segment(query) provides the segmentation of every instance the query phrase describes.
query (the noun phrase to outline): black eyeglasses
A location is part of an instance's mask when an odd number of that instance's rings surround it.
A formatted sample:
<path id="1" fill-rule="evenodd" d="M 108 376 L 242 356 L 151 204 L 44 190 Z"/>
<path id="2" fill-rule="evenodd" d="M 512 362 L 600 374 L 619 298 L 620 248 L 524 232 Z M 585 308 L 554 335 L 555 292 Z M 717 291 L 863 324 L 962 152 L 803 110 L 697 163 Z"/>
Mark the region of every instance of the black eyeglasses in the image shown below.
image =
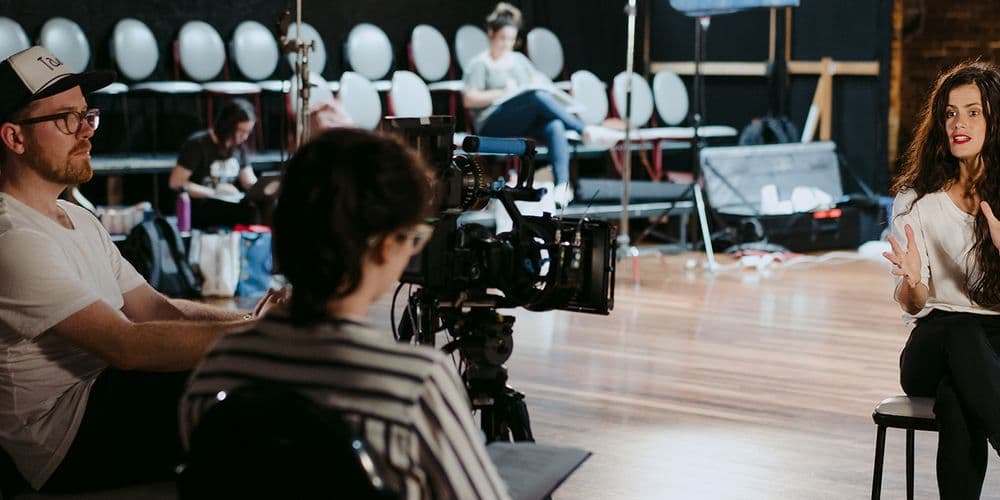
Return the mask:
<path id="1" fill-rule="evenodd" d="M 28 125 L 40 123 L 48 121 L 54 121 L 57 127 L 63 134 L 74 135 L 78 134 L 83 123 L 86 122 L 94 131 L 98 128 L 100 121 L 100 110 L 96 108 L 92 108 L 85 111 L 70 111 L 49 115 L 24 119 L 13 123 L 20 125 Z"/>

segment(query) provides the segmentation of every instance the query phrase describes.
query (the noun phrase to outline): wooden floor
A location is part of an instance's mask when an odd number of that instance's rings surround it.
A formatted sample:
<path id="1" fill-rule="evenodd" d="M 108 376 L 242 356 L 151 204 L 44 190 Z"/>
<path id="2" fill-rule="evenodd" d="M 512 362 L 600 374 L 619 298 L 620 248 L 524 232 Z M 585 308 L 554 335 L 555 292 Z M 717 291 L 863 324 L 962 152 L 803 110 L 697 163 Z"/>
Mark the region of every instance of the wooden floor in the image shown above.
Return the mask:
<path id="1" fill-rule="evenodd" d="M 731 268 L 713 274 L 691 264 L 705 260 L 702 254 L 639 257 L 640 282 L 633 281 L 632 261 L 620 262 L 614 311 L 608 317 L 560 312 L 536 313 L 515 310 L 515 351 L 508 365 L 512 384 L 526 394 L 534 433 L 539 442 L 580 447 L 595 453 L 556 493 L 556 499 L 856 499 L 870 496 L 875 429 L 870 416 L 876 401 L 898 393 L 898 355 L 908 334 L 890 297 L 891 282 L 881 262 L 839 259 L 771 268 L 763 272 Z M 904 498 L 904 436 L 901 430 L 888 432 L 883 498 Z M 934 469 L 936 434 L 917 433 L 916 498 L 937 498 Z M 983 498 L 1000 498 L 999 460 L 993 456 Z M 386 321 L 384 306 L 374 313 L 377 321 Z"/>

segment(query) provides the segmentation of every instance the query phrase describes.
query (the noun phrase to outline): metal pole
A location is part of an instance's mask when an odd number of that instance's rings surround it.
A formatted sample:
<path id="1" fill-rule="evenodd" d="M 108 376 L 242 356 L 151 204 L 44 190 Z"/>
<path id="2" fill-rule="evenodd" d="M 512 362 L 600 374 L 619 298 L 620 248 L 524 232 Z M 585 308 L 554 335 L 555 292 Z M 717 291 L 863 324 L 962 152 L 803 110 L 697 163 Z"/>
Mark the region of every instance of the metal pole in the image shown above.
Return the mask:
<path id="1" fill-rule="evenodd" d="M 630 242 L 629 231 L 629 211 L 631 172 L 632 162 L 631 141 L 632 87 L 632 82 L 634 67 L 634 56 L 635 34 L 636 0 L 629 0 L 625 10 L 627 17 L 627 38 L 625 104 L 625 113 L 624 160 L 623 173 L 622 210 L 619 234 L 617 238 L 620 251 L 618 255 L 625 256 L 633 253 Z"/>

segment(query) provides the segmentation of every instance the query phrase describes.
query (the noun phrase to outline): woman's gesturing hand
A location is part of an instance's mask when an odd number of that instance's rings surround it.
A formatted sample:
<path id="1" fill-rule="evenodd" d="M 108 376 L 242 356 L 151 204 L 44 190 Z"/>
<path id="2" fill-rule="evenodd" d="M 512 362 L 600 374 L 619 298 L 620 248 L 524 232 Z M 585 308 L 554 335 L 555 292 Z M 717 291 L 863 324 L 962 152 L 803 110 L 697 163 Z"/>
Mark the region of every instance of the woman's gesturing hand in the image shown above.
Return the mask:
<path id="1" fill-rule="evenodd" d="M 921 274 L 921 262 L 919 251 L 916 246 L 915 237 L 912 227 L 908 223 L 903 227 L 907 241 L 904 250 L 891 234 L 888 238 L 893 252 L 883 252 L 883 256 L 893 264 L 892 275 L 901 276 L 906 280 L 908 286 L 912 288 L 916 286 L 920 282 Z M 997 224 L 997 235 L 1000 236 L 1000 220 L 993 219 Z M 994 243 L 997 244 L 998 238 L 994 236 Z M 991 232 L 994 230 L 991 222 Z"/>

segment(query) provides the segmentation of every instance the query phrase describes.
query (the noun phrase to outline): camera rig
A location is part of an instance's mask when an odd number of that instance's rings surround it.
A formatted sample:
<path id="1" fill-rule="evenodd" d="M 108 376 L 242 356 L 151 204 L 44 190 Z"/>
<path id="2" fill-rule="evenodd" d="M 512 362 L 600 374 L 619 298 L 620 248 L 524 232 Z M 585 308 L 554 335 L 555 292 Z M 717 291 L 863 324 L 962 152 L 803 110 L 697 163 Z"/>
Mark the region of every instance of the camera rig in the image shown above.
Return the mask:
<path id="1" fill-rule="evenodd" d="M 409 298 L 396 332 L 398 340 L 434 346 L 437 333 L 446 330 L 452 339 L 442 347 L 444 352 L 459 354 L 461 374 L 474 408 L 481 412 L 481 424 L 488 440 L 533 440 L 524 395 L 507 385 L 508 375 L 504 364 L 512 354 L 514 317 L 497 313 L 500 308 L 522 307 L 536 312 L 557 309 L 607 315 L 613 307 L 616 246 L 612 227 L 605 221 L 559 219 L 548 213 L 538 216 L 522 215 L 516 201 L 540 201 L 545 191 L 534 188 L 535 143 L 531 140 L 467 136 L 462 144 L 463 153 L 453 155 L 453 118 L 447 115 L 422 118 L 387 118 L 385 128 L 402 136 L 428 159 L 435 169 L 434 188 L 437 211 L 434 234 L 424 251 L 412 258 L 403 275 L 396 295 L 408 284 L 420 286 Z M 466 211 L 483 209 L 491 199 L 497 200 L 511 216 L 512 230 L 499 234 L 479 224 L 462 224 L 461 215 Z M 480 162 L 485 155 L 516 156 L 520 169 L 516 185 L 510 188 L 502 178 L 489 181 Z"/>

